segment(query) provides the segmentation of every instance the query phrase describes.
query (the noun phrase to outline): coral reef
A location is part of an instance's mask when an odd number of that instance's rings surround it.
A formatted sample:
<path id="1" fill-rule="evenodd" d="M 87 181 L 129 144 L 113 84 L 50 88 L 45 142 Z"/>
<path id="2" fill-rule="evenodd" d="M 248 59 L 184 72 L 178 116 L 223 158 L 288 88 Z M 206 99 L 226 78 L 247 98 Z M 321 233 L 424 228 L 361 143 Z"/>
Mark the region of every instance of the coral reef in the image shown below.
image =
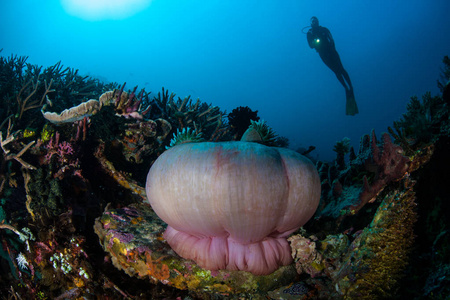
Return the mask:
<path id="1" fill-rule="evenodd" d="M 171 125 L 165 119 L 158 119 L 154 121 L 152 120 L 143 121 L 136 123 L 132 123 L 126 124 L 126 128 L 122 137 L 119 141 L 122 145 L 122 153 L 127 161 L 139 164 L 143 162 L 143 157 L 148 156 L 157 151 L 161 151 L 163 141 L 164 141 L 171 130 Z"/>
<path id="2" fill-rule="evenodd" d="M 165 225 L 146 202 L 145 180 L 149 167 L 172 145 L 170 151 L 185 146 L 188 141 L 222 142 L 236 140 L 252 125 L 245 139 L 277 146 L 288 146 L 288 139 L 277 137 L 265 122 L 257 123 L 257 112 L 247 107 L 237 107 L 228 116 L 217 107 L 188 97 L 178 98 L 164 89 L 155 96 L 136 87 L 126 91 L 125 84 L 105 84 L 94 78 L 80 75 L 78 70 L 64 67 L 60 62 L 47 68 L 29 64 L 26 57 L 0 57 L 0 144 L 1 148 L 0 179 L 0 294 L 9 299 L 70 299 L 103 297 L 110 299 L 144 298 L 149 299 L 316 299 L 443 299 L 449 296 L 450 203 L 448 196 L 450 156 L 450 105 L 450 62 L 447 56 L 438 85 L 443 95 L 424 94 L 421 98 L 412 97 L 404 115 L 388 129 L 392 137 L 384 133 L 377 139 L 375 132 L 363 136 L 356 153 L 346 138 L 335 144 L 336 160 L 331 162 L 316 161 L 322 190 L 319 207 L 313 218 L 301 228 L 288 236 L 287 252 L 294 262 L 269 275 L 257 276 L 245 271 L 209 271 L 175 253 L 164 238 Z M 290 209 L 289 213 L 298 217 L 301 209 Z M 306 154 L 313 150 L 312 146 L 298 151 Z M 270 214 L 261 223 L 274 219 Z M 192 183 L 196 176 L 190 176 L 187 183 Z M 174 145 L 177 138 L 182 145 Z"/>
<path id="3" fill-rule="evenodd" d="M 322 288 L 321 293 L 327 294 L 327 298 L 370 299 L 384 299 L 393 297 L 396 293 L 398 284 L 408 263 L 408 257 L 414 241 L 414 224 L 416 220 L 416 198 L 413 189 L 414 183 L 408 175 L 399 182 L 391 185 L 388 192 L 377 197 L 382 201 L 368 226 L 358 231 L 353 234 L 349 231 L 335 235 L 327 235 L 323 240 L 311 235 L 308 239 L 300 234 L 289 237 L 297 271 L 301 274 L 306 273 L 312 277 L 306 282 L 310 284 L 316 280 L 326 281 L 327 290 Z"/>
<path id="4" fill-rule="evenodd" d="M 148 113 L 151 108 L 151 105 L 144 106 L 143 99 L 147 99 L 148 103 L 148 94 L 145 93 L 145 90 L 141 90 L 138 95 L 136 95 L 137 85 L 131 93 L 124 92 L 124 88 L 126 83 L 124 83 L 119 91 L 114 91 L 113 99 L 115 97 L 114 104 L 116 115 L 128 118 L 143 119 Z M 102 105 L 105 105 L 104 101 Z"/>
<path id="5" fill-rule="evenodd" d="M 127 175 L 120 171 L 118 171 L 110 161 L 108 161 L 104 154 L 104 144 L 100 144 L 97 148 L 94 154 L 98 160 L 104 171 L 108 174 L 120 185 L 125 188 L 142 197 L 144 201 L 146 198 L 145 189 L 136 182 L 127 176 Z"/>

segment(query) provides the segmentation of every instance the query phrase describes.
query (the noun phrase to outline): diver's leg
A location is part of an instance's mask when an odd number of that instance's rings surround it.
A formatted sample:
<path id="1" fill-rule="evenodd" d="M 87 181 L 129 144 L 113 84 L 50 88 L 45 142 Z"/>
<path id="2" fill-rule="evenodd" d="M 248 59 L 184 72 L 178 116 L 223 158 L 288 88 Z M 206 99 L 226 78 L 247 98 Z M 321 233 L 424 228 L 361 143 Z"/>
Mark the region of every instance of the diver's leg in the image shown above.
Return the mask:
<path id="1" fill-rule="evenodd" d="M 342 63 L 338 54 L 336 51 L 329 51 L 331 52 L 321 53 L 320 54 L 323 62 L 332 70 L 339 81 L 346 91 L 348 90 L 352 90 L 352 86 L 347 73 L 343 67 Z M 347 78 L 347 83 L 346 81 Z"/>
<path id="2" fill-rule="evenodd" d="M 345 89 L 346 91 L 348 90 L 352 90 L 351 85 L 349 87 L 347 84 L 342 73 L 339 73 L 335 72 L 335 74 L 337 78 L 342 85 Z"/>
<path id="3" fill-rule="evenodd" d="M 342 68 L 342 75 L 345 79 L 349 88 L 349 90 L 353 91 L 353 90 L 352 84 L 350 78 L 348 74 L 344 68 Z"/>
<path id="4" fill-rule="evenodd" d="M 337 51 L 333 51 L 329 57 L 328 56 L 329 60 L 326 63 L 329 68 L 336 74 L 336 76 L 341 83 L 344 87 L 346 91 L 348 90 L 353 91 L 352 83 L 348 74 L 344 68 L 341 60 L 339 55 Z"/>

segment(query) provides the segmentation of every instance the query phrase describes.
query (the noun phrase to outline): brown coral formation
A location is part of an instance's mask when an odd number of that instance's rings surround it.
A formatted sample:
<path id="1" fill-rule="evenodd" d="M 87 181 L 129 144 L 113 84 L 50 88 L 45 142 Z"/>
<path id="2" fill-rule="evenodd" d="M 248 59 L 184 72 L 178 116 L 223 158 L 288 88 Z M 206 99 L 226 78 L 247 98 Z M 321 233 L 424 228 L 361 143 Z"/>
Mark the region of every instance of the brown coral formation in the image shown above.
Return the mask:
<path id="1" fill-rule="evenodd" d="M 162 143 L 170 132 L 172 127 L 169 122 L 163 119 L 158 119 L 154 121 L 152 120 L 140 121 L 136 123 L 130 123 L 126 124 L 126 128 L 122 138 L 118 141 L 122 144 L 122 153 L 127 161 L 135 163 L 143 163 L 143 156 L 147 156 L 162 148 Z"/>

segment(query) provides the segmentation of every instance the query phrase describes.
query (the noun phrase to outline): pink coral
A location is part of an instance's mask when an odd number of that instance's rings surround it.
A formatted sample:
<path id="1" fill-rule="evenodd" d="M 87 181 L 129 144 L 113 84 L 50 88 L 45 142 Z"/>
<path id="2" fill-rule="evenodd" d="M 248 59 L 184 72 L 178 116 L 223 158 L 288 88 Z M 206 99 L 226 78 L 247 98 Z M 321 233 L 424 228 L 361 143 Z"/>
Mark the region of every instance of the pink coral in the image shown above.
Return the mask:
<path id="1" fill-rule="evenodd" d="M 383 190 L 384 186 L 393 181 L 401 179 L 406 173 L 408 169 L 410 161 L 408 157 L 403 156 L 403 149 L 398 145 L 392 143 L 389 134 L 385 133 L 382 136 L 382 147 L 378 146 L 374 131 L 372 131 L 371 146 L 372 158 L 367 159 L 365 165 L 367 170 L 372 170 L 375 172 L 375 176 L 371 185 L 365 175 L 363 179 L 363 188 L 359 197 L 360 201 L 351 207 L 351 210 L 357 211 L 363 207 L 366 203 L 374 201 L 379 192 Z"/>
<path id="2" fill-rule="evenodd" d="M 43 163 L 50 164 L 53 157 L 57 157 L 57 170 L 55 170 L 53 175 L 55 179 L 56 178 L 62 179 L 65 175 L 70 174 L 79 177 L 83 178 L 81 171 L 79 168 L 80 167 L 78 158 L 75 157 L 75 153 L 74 149 L 71 144 L 65 141 L 60 142 L 60 134 L 56 131 L 54 138 L 51 138 L 45 147 L 48 153 L 44 157 Z"/>
<path id="3" fill-rule="evenodd" d="M 45 160 L 49 163 L 54 154 L 55 155 L 57 156 L 60 163 L 64 163 L 68 161 L 67 156 L 70 155 L 74 154 L 74 152 L 73 148 L 71 144 L 65 141 L 61 142 L 60 144 L 59 139 L 60 135 L 57 131 L 54 138 L 50 139 L 48 143 L 45 148 L 47 149 L 47 153 L 45 156 Z"/>

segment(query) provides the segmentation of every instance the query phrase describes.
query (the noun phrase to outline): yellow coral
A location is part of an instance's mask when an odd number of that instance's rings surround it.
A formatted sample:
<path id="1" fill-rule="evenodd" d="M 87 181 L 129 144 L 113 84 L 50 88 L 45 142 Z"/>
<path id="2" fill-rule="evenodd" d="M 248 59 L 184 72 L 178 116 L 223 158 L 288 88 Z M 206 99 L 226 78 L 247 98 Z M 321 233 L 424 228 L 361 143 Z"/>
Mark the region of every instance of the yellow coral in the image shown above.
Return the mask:
<path id="1" fill-rule="evenodd" d="M 73 280 L 73 284 L 74 283 L 76 287 L 81 288 L 85 286 L 85 285 L 84 281 L 80 278 L 75 277 Z"/>
<path id="2" fill-rule="evenodd" d="M 24 130 L 23 133 L 23 137 L 25 138 L 34 137 L 36 133 L 36 130 L 34 129 L 30 129 L 28 128 Z"/>
<path id="3" fill-rule="evenodd" d="M 46 124 L 45 124 L 41 132 L 41 139 L 44 143 L 48 141 L 53 137 L 54 131 L 50 125 Z"/>
<path id="4" fill-rule="evenodd" d="M 360 249 L 354 249 L 355 256 L 367 257 L 361 263 L 360 269 L 366 269 L 367 271 L 356 276 L 356 282 L 350 286 L 348 290 L 344 291 L 345 297 L 351 299 L 355 298 L 362 299 L 386 299 L 391 297 L 395 293 L 395 289 L 398 281 L 401 277 L 408 262 L 408 255 L 414 242 L 414 232 L 413 227 L 417 217 L 415 210 L 415 193 L 411 188 L 405 191 L 399 190 L 394 190 L 385 196 L 369 228 L 361 234 Z M 339 285 L 344 287 L 344 283 L 342 280 Z"/>

